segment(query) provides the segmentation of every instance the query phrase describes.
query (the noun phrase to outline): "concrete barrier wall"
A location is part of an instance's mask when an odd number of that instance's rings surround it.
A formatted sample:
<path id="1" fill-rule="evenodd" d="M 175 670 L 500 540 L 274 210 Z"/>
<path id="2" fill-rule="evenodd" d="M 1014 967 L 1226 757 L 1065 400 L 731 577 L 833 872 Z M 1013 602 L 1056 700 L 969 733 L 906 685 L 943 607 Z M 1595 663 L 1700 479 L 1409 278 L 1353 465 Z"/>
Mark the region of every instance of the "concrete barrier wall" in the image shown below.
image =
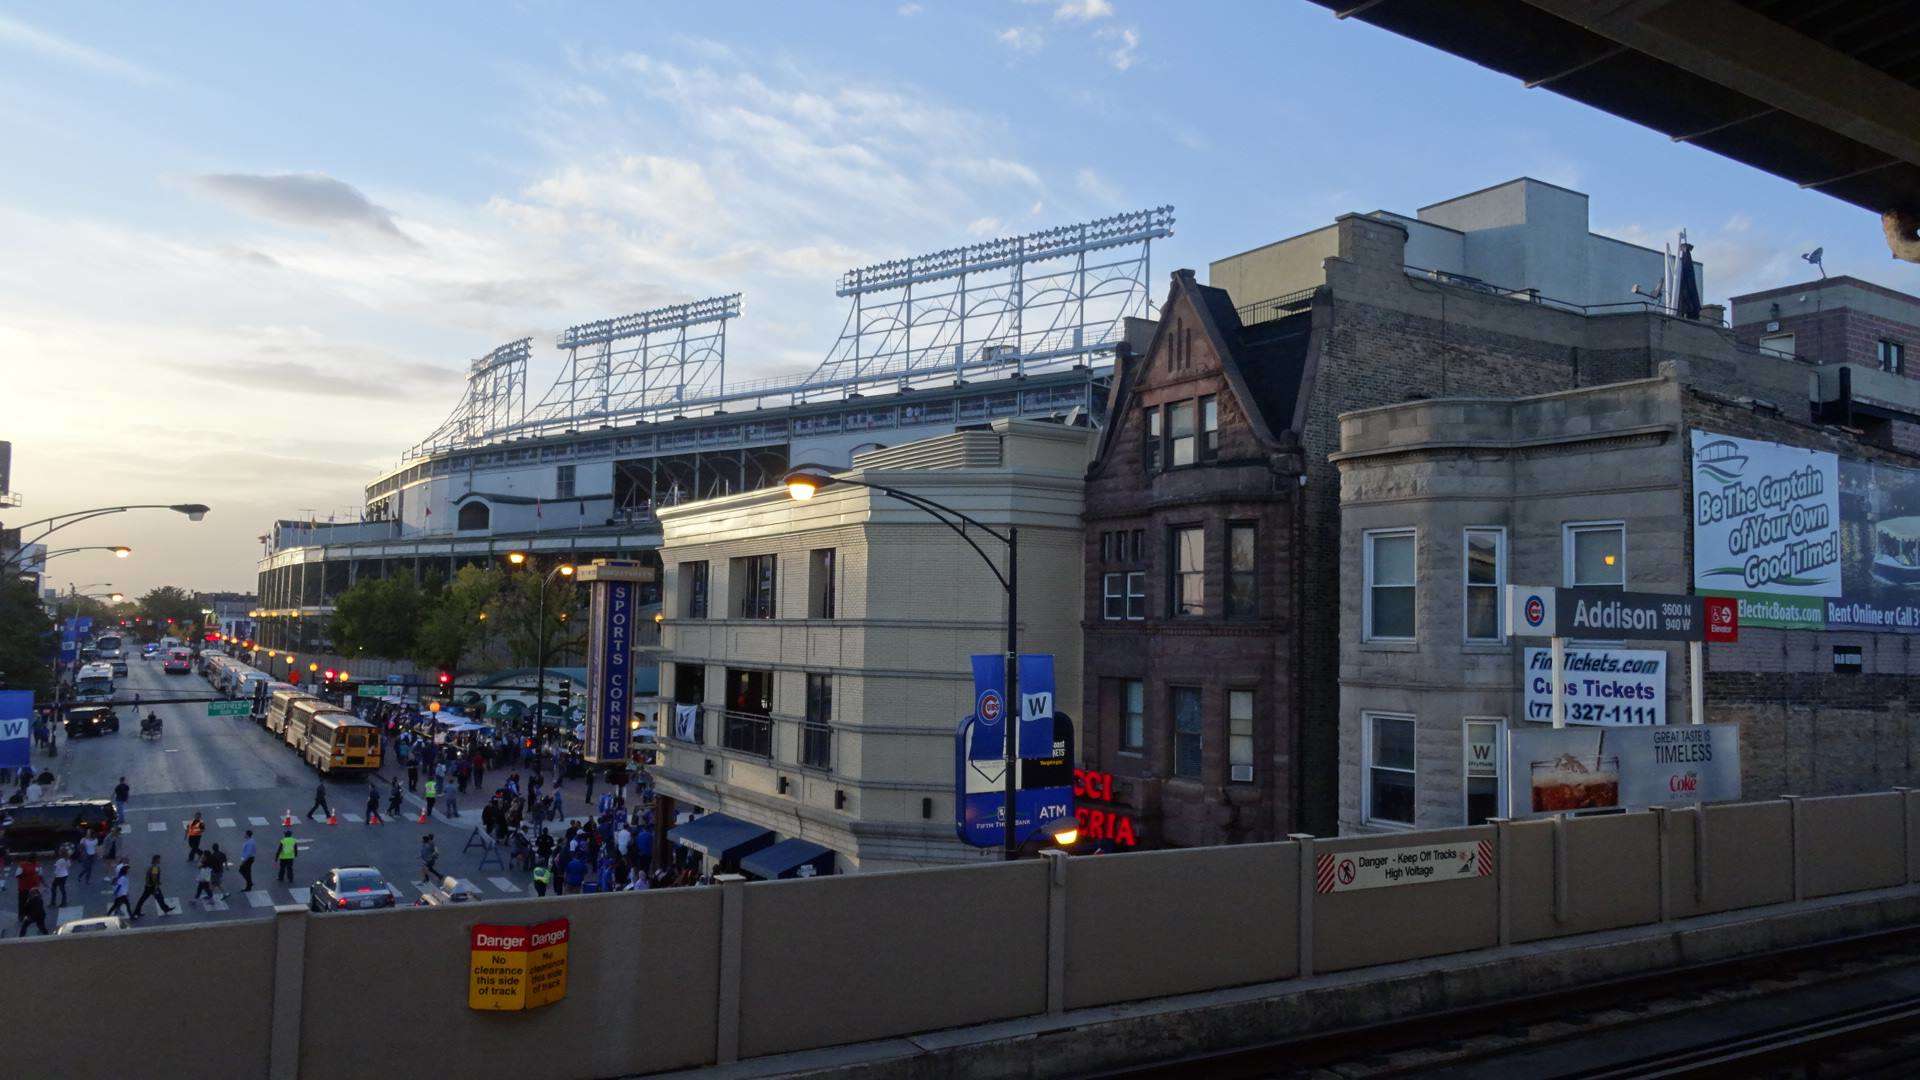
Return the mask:
<path id="1" fill-rule="evenodd" d="M 1813 898 L 1905 883 L 1908 854 L 1904 847 L 1906 818 L 1903 793 L 1891 792 L 1794 800 L 1796 843 L 1802 878 L 1801 898 Z"/>
<path id="2" fill-rule="evenodd" d="M 277 1080 L 478 1071 L 526 1080 L 644 1073 L 1330 972 L 1920 881 L 1920 791 L 1896 791 L 1325 840 L 979 865 L 905 872 L 344 915 L 285 909 L 266 919 L 75 938 L 0 942 L 0 1057 L 23 1076 L 265 1075 Z M 527 1013 L 482 1013 L 467 1008 L 468 929 L 475 923 L 527 924 L 565 916 L 573 922 L 567 998 Z M 1491 841 L 1494 874 L 1320 893 L 1319 858 L 1399 847 Z"/>
<path id="3" fill-rule="evenodd" d="M 121 934 L 7 941 L 0 949 L 0 1063 L 0 1075 L 15 1077 L 59 1077 L 83 1080 L 170 1076 L 262 1076 L 268 1069 L 276 927 L 268 920 Z M 14 895 L 9 891 L 5 908 L 10 922 Z"/>
<path id="4" fill-rule="evenodd" d="M 1678 918 L 1786 902 L 1793 898 L 1793 837 L 1790 805 L 1780 800 L 1669 811 L 1666 856 L 1670 916 Z"/>
<path id="5" fill-rule="evenodd" d="M 1658 821 L 1653 813 L 1644 812 L 1605 816 L 1520 822 L 1509 825 L 1508 868 L 1512 942 L 1523 942 L 1659 921 L 1661 907 Z"/>
<path id="6" fill-rule="evenodd" d="M 1073 859 L 1067 862 L 1066 915 L 1065 1006 L 1076 1008 L 1289 978 L 1298 973 L 1299 846 L 1294 842 Z"/>
<path id="7" fill-rule="evenodd" d="M 467 1072 L 532 1080 L 621 1075 L 711 1063 L 716 1042 L 721 897 L 717 889 L 678 889 L 307 917 L 298 1076 L 309 1080 L 377 1075 L 424 1077 Z M 524 925 L 559 918 L 571 920 L 567 997 L 553 1005 L 522 1012 L 477 1012 L 468 1008 L 468 933 L 474 923 Z M 199 1048 L 226 1035 L 224 1023 L 199 1029 Z M 127 1075 L 210 1076 L 203 1068 Z M 217 985 L 223 973 L 209 971 L 207 980 Z M 211 1075 L 242 1075 L 217 1068 Z"/>
<path id="8" fill-rule="evenodd" d="M 1490 947 L 1499 943 L 1499 884 L 1496 875 L 1453 881 L 1314 894 L 1312 901 L 1312 970 L 1326 972 Z M 1315 841 L 1313 855 L 1330 854 L 1337 860 L 1341 854 L 1435 843 L 1497 841 L 1497 831 L 1492 825 L 1354 839 Z"/>
<path id="9" fill-rule="evenodd" d="M 1045 1012 L 1048 986 L 1049 865 L 1037 859 L 1020 862 L 729 886 L 740 898 L 739 1053 L 743 1057 L 846 1043 Z"/>

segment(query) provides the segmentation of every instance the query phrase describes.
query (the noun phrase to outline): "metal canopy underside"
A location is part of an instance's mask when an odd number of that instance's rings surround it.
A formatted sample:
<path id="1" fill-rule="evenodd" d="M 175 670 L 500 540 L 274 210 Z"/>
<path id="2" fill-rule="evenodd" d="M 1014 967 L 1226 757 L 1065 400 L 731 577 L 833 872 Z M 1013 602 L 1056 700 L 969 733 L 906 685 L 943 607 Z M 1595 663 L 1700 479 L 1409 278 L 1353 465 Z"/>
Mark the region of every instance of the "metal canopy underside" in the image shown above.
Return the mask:
<path id="1" fill-rule="evenodd" d="M 1617 0 L 1311 0 L 1320 6 L 1424 43 L 1714 152 L 1877 213 L 1920 210 L 1920 3 L 1859 0 Z"/>

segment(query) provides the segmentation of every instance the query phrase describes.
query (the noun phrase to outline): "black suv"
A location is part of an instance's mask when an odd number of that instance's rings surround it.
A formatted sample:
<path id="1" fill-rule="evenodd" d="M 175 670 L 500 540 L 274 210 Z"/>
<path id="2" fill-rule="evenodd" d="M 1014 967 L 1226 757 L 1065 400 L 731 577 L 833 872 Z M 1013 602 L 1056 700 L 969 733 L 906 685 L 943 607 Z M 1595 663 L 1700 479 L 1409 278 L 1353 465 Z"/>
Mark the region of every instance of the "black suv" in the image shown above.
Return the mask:
<path id="1" fill-rule="evenodd" d="M 112 708 L 103 706 L 83 706 L 71 708 L 67 711 L 65 722 L 66 734 L 71 737 L 119 732 L 120 724 L 117 714 Z"/>
<path id="2" fill-rule="evenodd" d="M 0 845 L 12 856 L 54 853 L 62 844 L 77 844 L 84 835 L 107 836 L 118 826 L 118 814 L 113 801 L 102 799 L 65 799 L 46 802 L 0 807 Z"/>

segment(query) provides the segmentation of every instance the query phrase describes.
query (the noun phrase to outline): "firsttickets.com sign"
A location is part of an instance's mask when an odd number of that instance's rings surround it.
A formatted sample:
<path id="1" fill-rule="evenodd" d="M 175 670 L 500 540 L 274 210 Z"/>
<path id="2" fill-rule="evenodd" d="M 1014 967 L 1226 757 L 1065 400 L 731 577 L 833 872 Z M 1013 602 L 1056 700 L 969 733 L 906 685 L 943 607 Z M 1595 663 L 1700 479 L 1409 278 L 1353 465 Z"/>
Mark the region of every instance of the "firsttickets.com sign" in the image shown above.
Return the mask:
<path id="1" fill-rule="evenodd" d="M 1562 673 L 1566 723 L 1602 726 L 1638 726 L 1659 725 L 1667 723 L 1667 653 L 1660 650 L 1633 650 L 1566 648 Z M 1527 719 L 1545 723 L 1552 719 L 1551 649 L 1545 648 L 1525 649 L 1525 706 Z"/>

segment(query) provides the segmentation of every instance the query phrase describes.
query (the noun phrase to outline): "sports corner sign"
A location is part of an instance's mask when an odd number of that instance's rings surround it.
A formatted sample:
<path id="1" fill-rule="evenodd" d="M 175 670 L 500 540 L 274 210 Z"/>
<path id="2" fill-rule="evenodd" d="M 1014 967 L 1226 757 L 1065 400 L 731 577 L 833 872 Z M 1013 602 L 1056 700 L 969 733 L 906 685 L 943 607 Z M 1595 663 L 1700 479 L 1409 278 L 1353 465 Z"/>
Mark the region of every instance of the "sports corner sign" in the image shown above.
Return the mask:
<path id="1" fill-rule="evenodd" d="M 635 646 L 639 617 L 640 585 L 653 580 L 653 570 L 635 563 L 600 560 L 577 571 L 576 578 L 591 588 L 588 654 L 588 706 L 583 740 L 583 759 L 597 763 L 625 762 L 627 756 L 629 729 L 635 693 Z"/>
<path id="2" fill-rule="evenodd" d="M 1316 891 L 1323 894 L 1396 886 L 1439 883 L 1488 877 L 1494 870 L 1493 846 L 1491 840 L 1471 840 L 1462 842 L 1352 851 L 1319 853 L 1316 861 Z"/>

